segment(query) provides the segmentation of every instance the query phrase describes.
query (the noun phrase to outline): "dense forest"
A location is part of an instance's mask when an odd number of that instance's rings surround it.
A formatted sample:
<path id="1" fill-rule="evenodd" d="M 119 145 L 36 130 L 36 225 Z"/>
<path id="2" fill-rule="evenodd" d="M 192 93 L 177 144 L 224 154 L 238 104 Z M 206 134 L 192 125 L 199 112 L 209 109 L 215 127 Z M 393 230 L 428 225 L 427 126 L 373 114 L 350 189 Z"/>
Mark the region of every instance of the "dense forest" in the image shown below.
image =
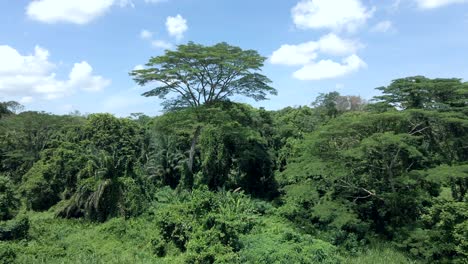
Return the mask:
<path id="1" fill-rule="evenodd" d="M 157 96 L 164 101 L 164 113 L 154 118 L 138 112 L 126 118 L 118 118 L 110 114 L 81 114 L 77 112 L 61 116 L 43 112 L 23 111 L 21 105 L 12 101 L 0 103 L 0 263 L 468 263 L 468 84 L 460 79 L 434 79 L 418 76 L 397 79 L 378 89 L 381 94 L 369 100 L 336 92 L 321 94 L 307 106 L 296 106 L 274 111 L 234 102 L 233 96 L 240 95 L 260 101 L 277 94 L 268 77 L 260 74 L 265 58 L 252 50 L 245 50 L 222 43 L 212 46 L 189 43 L 150 59 L 145 68 L 129 73 L 140 86 L 151 87 L 143 96 Z"/>

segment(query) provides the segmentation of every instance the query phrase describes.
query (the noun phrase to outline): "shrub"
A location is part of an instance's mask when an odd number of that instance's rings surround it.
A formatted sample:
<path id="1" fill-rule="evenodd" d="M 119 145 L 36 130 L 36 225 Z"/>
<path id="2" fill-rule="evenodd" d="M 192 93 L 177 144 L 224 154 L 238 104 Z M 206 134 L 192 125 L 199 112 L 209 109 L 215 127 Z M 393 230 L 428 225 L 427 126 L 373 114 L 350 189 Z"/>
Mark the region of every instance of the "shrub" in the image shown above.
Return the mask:
<path id="1" fill-rule="evenodd" d="M 468 218 L 468 203 L 442 199 L 438 198 L 435 202 L 422 217 L 421 227 L 411 231 L 406 239 L 400 239 L 399 246 L 404 249 L 409 251 L 413 256 L 425 259 L 430 262 L 444 262 L 461 263 L 468 258 L 467 234 Z M 405 233 L 400 231 L 401 235 Z"/>
<path id="2" fill-rule="evenodd" d="M 9 264 L 14 262 L 16 258 L 16 254 L 14 249 L 8 244 L 0 241 L 0 264 Z"/>
<path id="3" fill-rule="evenodd" d="M 15 216 L 18 210 L 20 204 L 19 199 L 16 194 L 14 188 L 13 184 L 9 178 L 0 175 L 0 221 L 3 221 L 11 219 Z"/>
<path id="4" fill-rule="evenodd" d="M 0 241 L 11 240 L 21 239 L 25 238 L 28 234 L 29 228 L 30 227 L 29 220 L 26 216 L 21 216 L 11 220 L 3 222 L 0 223 Z"/>
<path id="5" fill-rule="evenodd" d="M 186 243 L 188 242 L 192 228 L 193 220 L 187 212 L 186 209 L 180 206 L 171 206 L 164 210 L 161 210 L 158 214 L 158 218 L 157 223 L 160 229 L 161 235 L 167 243 L 172 242 L 182 251 L 186 251 Z"/>
<path id="6" fill-rule="evenodd" d="M 311 236 L 306 234 L 302 234 L 289 226 L 276 219 L 268 219 L 263 225 L 257 226 L 251 234 L 244 235 L 241 240 L 244 245 L 243 249 L 239 252 L 241 263 L 264 263 L 266 264 L 275 263 L 340 263 L 342 259 L 338 255 L 337 248 L 329 243 L 315 239 Z"/>
<path id="7" fill-rule="evenodd" d="M 187 247 L 187 254 L 185 259 L 185 263 L 239 263 L 239 259 L 237 254 L 233 250 L 233 248 L 225 244 L 222 240 L 223 236 L 218 230 L 213 229 L 211 230 L 200 230 L 194 234 L 192 239 L 188 242 Z"/>
<path id="8" fill-rule="evenodd" d="M 31 169 L 23 176 L 24 181 L 21 187 L 21 191 L 26 199 L 26 203 L 28 208 L 36 211 L 43 211 L 49 209 L 53 205 L 57 203 L 60 199 L 58 191 L 53 188 L 55 184 L 52 181 L 54 175 L 52 175 L 51 166 L 41 161 L 35 163 Z"/>

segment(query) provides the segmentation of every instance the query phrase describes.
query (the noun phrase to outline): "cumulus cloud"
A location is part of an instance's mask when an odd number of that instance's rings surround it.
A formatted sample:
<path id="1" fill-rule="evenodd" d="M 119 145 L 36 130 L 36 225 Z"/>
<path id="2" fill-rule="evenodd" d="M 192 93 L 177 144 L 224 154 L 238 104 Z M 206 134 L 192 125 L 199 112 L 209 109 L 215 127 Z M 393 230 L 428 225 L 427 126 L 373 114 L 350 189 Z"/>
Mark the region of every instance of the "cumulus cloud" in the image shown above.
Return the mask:
<path id="1" fill-rule="evenodd" d="M 172 44 L 168 42 L 161 40 L 153 40 L 151 43 L 151 45 L 155 48 L 165 49 L 169 49 L 172 48 Z"/>
<path id="2" fill-rule="evenodd" d="M 22 55 L 15 49 L 6 45 L 0 45 L 0 75 L 0 96 L 20 98 L 24 102 L 31 102 L 36 97 L 43 99 L 54 99 L 69 95 L 78 90 L 91 92 L 100 91 L 110 84 L 110 80 L 106 79 L 101 76 L 93 75 L 93 68 L 85 61 L 79 63 L 75 63 L 66 80 L 62 80 L 58 79 L 55 73 L 56 65 L 48 60 L 50 54 L 46 49 L 36 46 L 33 54 L 27 55 Z"/>
<path id="3" fill-rule="evenodd" d="M 343 76 L 356 71 L 364 67 L 366 67 L 366 63 L 359 57 L 354 54 L 347 57 L 340 63 L 330 60 L 321 60 L 316 63 L 311 63 L 304 66 L 293 74 L 294 77 L 300 80 L 316 80 L 329 79 Z"/>
<path id="4" fill-rule="evenodd" d="M 31 19 L 46 23 L 52 23 L 65 22 L 77 24 L 86 24 L 95 19 L 101 16 L 110 10 L 112 6 L 117 5 L 121 7 L 128 6 L 128 5 L 133 6 L 132 0 L 52 0 L 34 0 L 27 5 L 26 12 L 27 16 Z"/>
<path id="5" fill-rule="evenodd" d="M 93 76 L 93 68 L 85 61 L 79 63 L 75 63 L 69 75 L 69 79 L 66 86 L 69 86 L 69 89 L 78 88 L 83 89 L 81 90 L 92 92 L 96 92 L 101 90 L 110 84 L 110 80 L 105 79 L 101 76 Z"/>
<path id="6" fill-rule="evenodd" d="M 454 4 L 468 3 L 468 0 L 415 0 L 420 8 L 426 9 L 430 9 L 442 7 L 447 5 Z"/>
<path id="7" fill-rule="evenodd" d="M 365 23 L 373 15 L 374 9 L 369 9 L 359 0 L 301 0 L 297 5 L 293 7 L 292 12 L 293 20 L 296 26 L 301 29 L 329 29 L 335 31 L 340 31 L 344 30 L 350 32 L 354 31 Z"/>
<path id="8" fill-rule="evenodd" d="M 291 65 L 303 65 L 311 62 L 318 57 L 318 53 L 322 53 L 327 55 L 340 56 L 354 54 L 362 45 L 358 41 L 340 38 L 340 37 L 332 33 L 331 33 L 322 37 L 317 41 L 312 41 L 296 45 L 292 45 L 286 44 L 281 46 L 278 50 L 274 51 L 270 58 L 270 62 L 274 64 Z"/>
<path id="9" fill-rule="evenodd" d="M 385 20 L 387 21 L 382 21 L 378 23 L 371 28 L 371 32 L 379 33 L 383 33 L 388 32 L 394 29 L 393 27 L 393 23 L 391 21 Z"/>
<path id="10" fill-rule="evenodd" d="M 270 56 L 270 62 L 273 64 L 290 65 L 288 66 L 306 64 L 317 58 L 317 43 L 313 41 L 309 42 L 296 45 L 291 45 L 287 44 L 283 45 Z"/>
<path id="11" fill-rule="evenodd" d="M 169 34 L 170 35 L 174 37 L 178 40 L 182 39 L 184 34 L 188 29 L 187 20 L 183 18 L 179 13 L 177 16 L 173 17 L 169 16 L 166 20 L 166 27 Z"/>
<path id="12" fill-rule="evenodd" d="M 140 33 L 140 38 L 144 40 L 148 40 L 152 47 L 159 49 L 170 49 L 174 46 L 172 44 L 166 41 L 158 39 L 153 39 L 153 32 L 149 31 L 150 30 L 143 29 Z"/>
<path id="13" fill-rule="evenodd" d="M 153 35 L 153 33 L 151 31 L 144 29 L 140 32 L 140 38 L 145 39 L 151 39 Z"/>
<path id="14" fill-rule="evenodd" d="M 270 57 L 270 63 L 291 66 L 303 66 L 293 74 L 293 77 L 300 80 L 319 80 L 340 77 L 358 70 L 366 66 L 365 62 L 355 54 L 363 46 L 359 41 L 341 38 L 333 33 L 321 37 L 318 41 L 312 41 L 296 45 L 282 45 L 278 50 L 274 51 Z M 328 59 L 323 59 L 317 62 L 317 58 L 324 56 L 336 56 L 345 57 L 341 63 Z"/>
<path id="15" fill-rule="evenodd" d="M 25 105 L 30 103 L 34 101 L 33 97 L 29 96 L 24 96 L 26 97 L 22 97 L 19 101 L 19 103 Z"/>
<path id="16" fill-rule="evenodd" d="M 136 65 L 133 69 L 134 70 L 140 70 L 145 69 L 144 65 L 138 64 L 140 65 Z"/>

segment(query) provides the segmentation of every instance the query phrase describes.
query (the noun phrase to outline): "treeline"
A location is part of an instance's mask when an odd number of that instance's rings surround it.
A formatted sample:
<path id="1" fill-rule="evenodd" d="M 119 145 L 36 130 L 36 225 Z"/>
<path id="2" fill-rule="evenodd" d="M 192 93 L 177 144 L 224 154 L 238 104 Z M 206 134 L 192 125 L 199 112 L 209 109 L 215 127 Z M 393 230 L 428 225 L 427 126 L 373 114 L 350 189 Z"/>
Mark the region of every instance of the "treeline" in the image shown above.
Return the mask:
<path id="1" fill-rule="evenodd" d="M 416 261 L 448 263 L 465 263 L 468 252 L 468 84 L 458 79 L 433 79 L 418 76 L 394 80 L 389 86 L 378 88 L 383 94 L 368 102 L 357 96 L 343 96 L 336 92 L 320 95 L 310 106 L 290 107 L 277 111 L 269 111 L 227 101 L 214 102 L 200 107 L 176 110 L 157 117 L 135 114 L 128 118 L 117 118 L 109 114 L 75 115 L 58 116 L 42 112 L 20 112 L 19 103 L 0 103 L 0 241 L 0 257 L 1 261 L 36 260 L 40 253 L 27 249 L 37 237 L 31 230 L 30 212 L 48 211 L 58 218 L 80 219 L 84 221 L 103 222 L 118 217 L 132 221 L 146 220 L 153 231 L 139 234 L 156 257 L 169 262 L 177 260 L 189 263 L 340 263 L 344 256 L 357 254 L 370 245 L 383 242 L 404 252 Z"/>

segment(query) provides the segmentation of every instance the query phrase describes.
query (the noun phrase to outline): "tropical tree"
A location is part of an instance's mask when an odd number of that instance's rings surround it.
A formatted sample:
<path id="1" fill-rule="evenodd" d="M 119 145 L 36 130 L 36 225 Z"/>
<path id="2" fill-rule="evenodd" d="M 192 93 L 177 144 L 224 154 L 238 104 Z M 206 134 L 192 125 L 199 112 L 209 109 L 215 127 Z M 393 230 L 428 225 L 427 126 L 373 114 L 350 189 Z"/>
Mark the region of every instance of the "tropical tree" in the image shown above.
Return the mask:
<path id="1" fill-rule="evenodd" d="M 454 78 L 446 79 L 442 78 L 430 79 L 423 76 L 414 76 L 393 80 L 392 83 L 388 86 L 376 88 L 381 91 L 382 91 L 383 95 L 375 97 L 375 100 L 386 103 L 401 109 L 442 109 L 452 107 L 466 107 L 468 104 L 468 87 L 467 83 L 462 83 L 461 79 Z"/>
<path id="2" fill-rule="evenodd" d="M 156 96 L 165 100 L 163 104 L 166 110 L 171 110 L 190 107 L 197 108 L 222 101 L 228 101 L 232 96 L 240 95 L 252 98 L 257 101 L 267 99 L 267 94 L 277 94 L 276 90 L 270 86 L 271 80 L 260 72 L 266 58 L 261 56 L 254 50 L 245 50 L 222 42 L 212 46 L 204 46 L 190 42 L 185 45 L 179 45 L 175 51 L 167 50 L 164 55 L 151 58 L 147 64 L 147 68 L 129 72 L 138 85 L 156 84 L 154 88 L 142 94 L 147 97 Z M 203 126 L 199 125 L 195 128 L 187 164 L 189 169 L 192 173 L 195 148 Z M 197 114 L 197 121 L 202 122 L 203 115 Z"/>
<path id="3" fill-rule="evenodd" d="M 15 101 L 10 101 L 6 102 L 0 102 L 0 118 L 3 116 L 19 112 L 20 111 L 23 109 L 23 106 L 17 102 Z"/>

